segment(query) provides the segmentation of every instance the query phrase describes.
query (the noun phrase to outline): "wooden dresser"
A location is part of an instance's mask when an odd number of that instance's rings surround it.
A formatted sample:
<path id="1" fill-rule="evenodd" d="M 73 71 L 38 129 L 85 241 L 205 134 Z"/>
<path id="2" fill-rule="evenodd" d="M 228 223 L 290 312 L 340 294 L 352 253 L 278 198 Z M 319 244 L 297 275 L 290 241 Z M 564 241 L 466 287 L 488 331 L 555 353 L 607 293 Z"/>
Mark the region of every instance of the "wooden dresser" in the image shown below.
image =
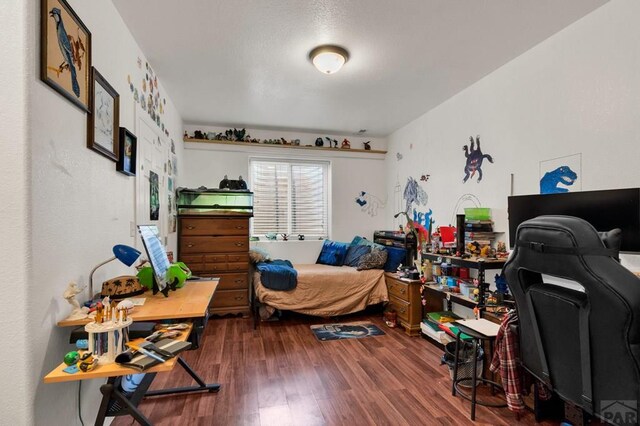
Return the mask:
<path id="1" fill-rule="evenodd" d="M 219 277 L 220 281 L 213 301 L 209 310 L 211 314 L 241 314 L 248 317 L 250 310 L 249 287 L 249 215 L 196 216 L 183 215 L 179 216 L 178 231 L 178 259 L 186 264 L 191 270 L 194 275 L 205 277 Z"/>
<path id="2" fill-rule="evenodd" d="M 398 278 L 396 274 L 387 272 L 385 275 L 386 284 L 389 295 L 389 307 L 396 311 L 398 320 L 401 326 L 404 327 L 406 333 L 411 336 L 419 336 L 421 331 L 420 324 L 422 317 L 422 311 L 421 296 L 420 292 L 421 282 L 417 280 L 402 279 Z"/>

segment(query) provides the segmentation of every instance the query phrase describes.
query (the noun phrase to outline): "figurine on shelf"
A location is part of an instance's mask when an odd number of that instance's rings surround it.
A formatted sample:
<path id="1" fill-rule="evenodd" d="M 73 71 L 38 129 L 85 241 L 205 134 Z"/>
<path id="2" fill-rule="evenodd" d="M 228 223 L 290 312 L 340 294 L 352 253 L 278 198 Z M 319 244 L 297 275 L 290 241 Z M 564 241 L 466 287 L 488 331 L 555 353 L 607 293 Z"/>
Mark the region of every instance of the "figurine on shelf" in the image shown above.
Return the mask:
<path id="1" fill-rule="evenodd" d="M 270 241 L 276 241 L 277 237 L 277 234 L 272 232 L 270 233 L 265 234 L 265 237 Z"/>
<path id="2" fill-rule="evenodd" d="M 468 252 L 472 255 L 479 255 L 480 253 L 480 246 L 477 242 L 473 241 L 472 241 L 468 243 L 467 242 L 466 248 L 467 252 Z"/>
<path id="3" fill-rule="evenodd" d="M 319 138 L 316 138 L 315 142 L 315 146 L 320 147 L 322 147 L 324 144 L 323 139 L 321 137 L 317 137 Z"/>
<path id="4" fill-rule="evenodd" d="M 194 133 L 194 138 L 197 139 L 205 139 L 205 136 L 202 131 L 198 130 L 195 130 Z"/>
<path id="5" fill-rule="evenodd" d="M 285 233 L 282 233 L 281 235 L 283 239 L 283 241 L 288 241 L 289 235 Z"/>
<path id="6" fill-rule="evenodd" d="M 337 148 L 338 142 L 336 139 L 332 139 L 329 137 L 325 137 L 329 143 L 329 147 Z"/>
<path id="7" fill-rule="evenodd" d="M 243 141 L 246 133 L 246 129 L 244 128 L 240 129 L 242 130 L 237 130 L 235 127 L 233 130 L 233 137 L 234 137 L 236 141 Z"/>
<path id="8" fill-rule="evenodd" d="M 89 310 L 87 307 L 81 307 L 76 297 L 79 294 L 83 292 L 85 287 L 81 287 L 79 288 L 75 282 L 70 282 L 64 292 L 63 296 L 72 307 L 71 313 L 67 319 L 72 320 L 79 319 L 83 319 L 87 317 Z"/>
<path id="9" fill-rule="evenodd" d="M 488 246 L 483 246 L 480 250 L 480 257 L 485 258 L 490 258 L 491 256 L 491 247 L 487 245 Z"/>
<path id="10" fill-rule="evenodd" d="M 187 139 L 189 138 L 188 132 L 185 130 L 184 134 L 184 138 Z"/>
<path id="11" fill-rule="evenodd" d="M 281 137 L 280 140 L 281 140 L 283 145 L 290 145 L 290 142 L 285 139 L 286 138 Z"/>
<path id="12" fill-rule="evenodd" d="M 300 139 L 293 139 L 291 142 L 292 145 L 295 146 L 299 146 L 300 144 Z"/>
<path id="13" fill-rule="evenodd" d="M 364 148 L 364 150 L 369 151 L 371 150 L 371 141 L 365 141 L 367 142 L 363 142 Z"/>
<path id="14" fill-rule="evenodd" d="M 298 240 L 302 241 L 305 240 L 305 236 L 303 234 L 299 234 L 298 236 Z"/>
<path id="15" fill-rule="evenodd" d="M 341 149 L 349 149 L 351 148 L 349 140 L 345 138 L 342 142 L 341 147 Z"/>

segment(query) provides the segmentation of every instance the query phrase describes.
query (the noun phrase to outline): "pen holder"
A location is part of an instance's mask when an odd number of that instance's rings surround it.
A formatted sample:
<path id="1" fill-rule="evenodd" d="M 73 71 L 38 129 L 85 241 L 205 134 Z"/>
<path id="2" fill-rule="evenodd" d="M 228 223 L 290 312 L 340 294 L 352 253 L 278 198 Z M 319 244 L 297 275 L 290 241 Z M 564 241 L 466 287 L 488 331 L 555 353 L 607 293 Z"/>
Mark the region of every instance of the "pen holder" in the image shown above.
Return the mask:
<path id="1" fill-rule="evenodd" d="M 85 326 L 85 330 L 88 334 L 88 343 L 89 341 L 88 351 L 93 353 L 99 364 L 114 362 L 117 355 L 127 350 L 125 344 L 128 340 L 128 327 L 134 321 L 130 318 L 122 321 L 111 321 L 99 324 L 95 322 L 90 323 Z"/>

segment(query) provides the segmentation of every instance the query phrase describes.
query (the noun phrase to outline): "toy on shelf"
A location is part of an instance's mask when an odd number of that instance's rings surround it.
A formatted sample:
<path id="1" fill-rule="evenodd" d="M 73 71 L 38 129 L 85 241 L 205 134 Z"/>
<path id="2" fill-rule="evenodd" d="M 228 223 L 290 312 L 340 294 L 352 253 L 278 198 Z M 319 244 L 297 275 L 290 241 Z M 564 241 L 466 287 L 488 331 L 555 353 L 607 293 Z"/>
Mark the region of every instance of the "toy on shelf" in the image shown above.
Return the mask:
<path id="1" fill-rule="evenodd" d="M 315 146 L 320 147 L 322 147 L 324 144 L 323 139 L 321 137 L 317 137 L 319 138 L 316 138 L 315 142 Z"/>
<path id="2" fill-rule="evenodd" d="M 71 313 L 68 317 L 67 320 L 85 319 L 88 316 L 89 310 L 87 307 L 81 307 L 76 297 L 76 296 L 84 291 L 85 287 L 78 287 L 75 282 L 70 282 L 64 292 L 63 296 L 72 307 Z"/>
<path id="3" fill-rule="evenodd" d="M 371 150 L 371 141 L 365 141 L 367 142 L 363 142 L 364 148 L 364 150 L 368 150 L 367 151 Z"/>
<path id="4" fill-rule="evenodd" d="M 341 147 L 341 149 L 350 149 L 351 147 L 350 142 L 349 140 L 345 138 L 342 142 Z"/>

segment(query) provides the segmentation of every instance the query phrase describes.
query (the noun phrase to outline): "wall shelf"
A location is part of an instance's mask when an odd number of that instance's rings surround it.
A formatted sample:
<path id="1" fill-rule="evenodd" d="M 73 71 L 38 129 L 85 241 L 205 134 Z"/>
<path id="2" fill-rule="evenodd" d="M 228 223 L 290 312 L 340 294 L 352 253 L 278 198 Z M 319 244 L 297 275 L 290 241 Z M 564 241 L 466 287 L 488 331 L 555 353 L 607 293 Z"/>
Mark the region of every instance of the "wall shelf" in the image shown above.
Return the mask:
<path id="1" fill-rule="evenodd" d="M 259 147 L 293 149 L 297 149 L 321 151 L 325 151 L 346 153 L 350 152 L 357 153 L 386 154 L 387 150 L 369 150 L 350 148 L 352 149 L 347 149 L 323 147 L 307 146 L 287 145 L 256 143 L 233 141 L 228 141 L 212 140 L 189 138 L 183 138 L 184 142 L 211 144 L 232 146 Z"/>

